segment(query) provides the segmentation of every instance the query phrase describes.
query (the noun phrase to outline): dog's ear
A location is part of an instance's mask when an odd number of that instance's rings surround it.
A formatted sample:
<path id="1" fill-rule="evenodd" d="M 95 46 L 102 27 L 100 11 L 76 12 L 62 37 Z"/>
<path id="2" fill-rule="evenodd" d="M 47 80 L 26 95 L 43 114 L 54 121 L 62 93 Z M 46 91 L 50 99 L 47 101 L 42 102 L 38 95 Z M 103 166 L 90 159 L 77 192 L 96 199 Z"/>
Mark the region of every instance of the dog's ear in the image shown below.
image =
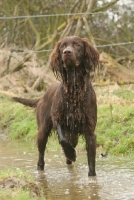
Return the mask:
<path id="1" fill-rule="evenodd" d="M 58 75 L 61 70 L 62 65 L 60 53 L 59 49 L 61 42 L 59 42 L 61 41 L 57 42 L 54 49 L 50 55 L 50 64 L 54 73 L 56 76 L 57 78 L 58 76 Z"/>
<path id="2" fill-rule="evenodd" d="M 82 40 L 83 40 L 85 48 L 85 61 L 84 59 L 85 64 L 85 68 L 86 72 L 90 72 L 92 69 L 93 71 L 98 64 L 99 62 L 99 53 L 90 43 L 87 38 L 83 38 Z"/>

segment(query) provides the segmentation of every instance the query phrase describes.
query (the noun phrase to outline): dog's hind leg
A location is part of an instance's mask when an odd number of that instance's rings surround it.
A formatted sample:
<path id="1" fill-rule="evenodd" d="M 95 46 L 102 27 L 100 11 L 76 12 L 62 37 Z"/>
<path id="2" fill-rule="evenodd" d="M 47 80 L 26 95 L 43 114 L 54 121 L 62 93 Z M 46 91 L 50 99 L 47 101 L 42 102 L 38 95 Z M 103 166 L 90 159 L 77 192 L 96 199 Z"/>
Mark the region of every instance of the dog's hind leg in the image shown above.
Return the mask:
<path id="1" fill-rule="evenodd" d="M 74 148 L 69 141 L 68 141 L 63 132 L 60 125 L 58 123 L 57 126 L 57 130 L 59 138 L 59 141 L 63 149 L 65 155 L 68 161 L 68 164 L 71 164 L 72 160 L 74 163 L 76 160 L 76 152 Z"/>
<path id="2" fill-rule="evenodd" d="M 87 153 L 88 161 L 89 171 L 88 176 L 96 176 L 95 167 L 96 150 L 96 136 L 93 132 L 92 134 L 87 134 L 86 137 L 86 145 Z"/>
<path id="3" fill-rule="evenodd" d="M 40 128 L 38 132 L 37 142 L 39 154 L 39 157 L 37 165 L 37 170 L 41 170 L 40 171 L 44 170 L 44 164 L 45 164 L 44 160 L 44 156 L 47 142 L 49 134 L 50 134 L 51 128 L 50 126 L 49 129 L 44 127 L 45 128 Z"/>
<path id="4" fill-rule="evenodd" d="M 39 157 L 37 165 L 37 169 L 40 170 L 44 170 L 44 164 L 45 164 L 44 160 L 44 156 L 47 142 L 48 138 L 49 134 L 50 135 L 52 127 L 52 121 L 50 113 L 51 107 L 51 100 L 49 101 L 47 101 L 48 98 L 52 99 L 49 97 L 48 96 L 48 92 L 46 92 L 44 97 L 40 99 L 36 108 L 36 115 L 38 127 L 37 144 L 39 153 Z"/>

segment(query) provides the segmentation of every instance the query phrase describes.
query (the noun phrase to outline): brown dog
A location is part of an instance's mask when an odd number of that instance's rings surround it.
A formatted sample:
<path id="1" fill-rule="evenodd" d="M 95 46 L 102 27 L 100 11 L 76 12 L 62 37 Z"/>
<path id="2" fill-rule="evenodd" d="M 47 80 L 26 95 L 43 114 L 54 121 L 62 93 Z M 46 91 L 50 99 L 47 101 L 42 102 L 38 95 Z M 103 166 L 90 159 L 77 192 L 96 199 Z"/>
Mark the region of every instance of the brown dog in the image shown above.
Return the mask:
<path id="1" fill-rule="evenodd" d="M 46 146 L 47 141 L 52 129 L 53 128 L 57 130 L 59 141 L 63 149 L 64 153 L 66 157 L 66 163 L 70 164 L 76 160 L 76 155 L 75 148 L 78 142 L 78 137 L 81 133 L 83 135 L 86 141 L 87 156 L 88 158 L 89 171 L 88 176 L 96 176 L 95 167 L 96 145 L 96 137 L 94 133 L 97 120 L 97 113 L 96 96 L 94 91 L 90 82 L 90 71 L 95 68 L 99 61 L 99 55 L 98 51 L 94 49 L 87 39 L 74 36 L 70 36 L 63 39 L 57 43 L 51 55 L 51 65 L 53 70 L 56 77 L 61 79 L 61 83 L 51 86 L 46 92 L 42 98 L 36 100 L 26 99 L 16 97 L 12 98 L 16 101 L 28 106 L 36 107 L 36 111 L 38 127 L 38 134 L 37 141 L 39 153 L 38 170 L 44 170 L 44 153 Z"/>

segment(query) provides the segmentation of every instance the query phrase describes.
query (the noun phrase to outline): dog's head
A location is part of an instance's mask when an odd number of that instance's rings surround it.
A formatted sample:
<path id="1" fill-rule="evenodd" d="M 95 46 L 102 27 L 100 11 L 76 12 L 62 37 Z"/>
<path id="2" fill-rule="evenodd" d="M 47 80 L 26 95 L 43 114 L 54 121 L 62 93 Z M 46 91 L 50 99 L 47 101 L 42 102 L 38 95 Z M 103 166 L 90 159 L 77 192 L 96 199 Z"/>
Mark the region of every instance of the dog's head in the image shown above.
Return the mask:
<path id="1" fill-rule="evenodd" d="M 88 39 L 84 38 L 81 38 L 77 36 L 70 36 L 63 39 L 57 43 L 52 53 L 51 54 L 51 65 L 53 70 L 56 75 L 62 74 L 64 69 L 65 70 L 68 71 L 74 68 L 79 68 L 79 67 L 84 69 L 86 73 L 88 73 L 95 68 L 99 61 L 99 54 L 97 50 L 89 43 Z"/>

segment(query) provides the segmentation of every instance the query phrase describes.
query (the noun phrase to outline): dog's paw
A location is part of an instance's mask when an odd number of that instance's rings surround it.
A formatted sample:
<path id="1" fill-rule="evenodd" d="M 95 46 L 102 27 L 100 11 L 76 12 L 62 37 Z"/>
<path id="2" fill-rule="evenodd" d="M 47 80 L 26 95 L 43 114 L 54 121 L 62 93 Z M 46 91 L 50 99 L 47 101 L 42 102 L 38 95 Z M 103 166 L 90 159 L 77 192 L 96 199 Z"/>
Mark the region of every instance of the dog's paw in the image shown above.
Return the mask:
<path id="1" fill-rule="evenodd" d="M 40 171 L 44 171 L 44 164 L 40 165 L 42 164 L 37 164 L 37 170 Z"/>
<path id="2" fill-rule="evenodd" d="M 96 176 L 96 172 L 91 172 L 91 170 L 88 174 L 88 176 Z"/>
<path id="3" fill-rule="evenodd" d="M 71 161 L 67 159 L 66 158 L 66 163 L 67 165 L 71 165 L 72 163 L 72 161 Z"/>

